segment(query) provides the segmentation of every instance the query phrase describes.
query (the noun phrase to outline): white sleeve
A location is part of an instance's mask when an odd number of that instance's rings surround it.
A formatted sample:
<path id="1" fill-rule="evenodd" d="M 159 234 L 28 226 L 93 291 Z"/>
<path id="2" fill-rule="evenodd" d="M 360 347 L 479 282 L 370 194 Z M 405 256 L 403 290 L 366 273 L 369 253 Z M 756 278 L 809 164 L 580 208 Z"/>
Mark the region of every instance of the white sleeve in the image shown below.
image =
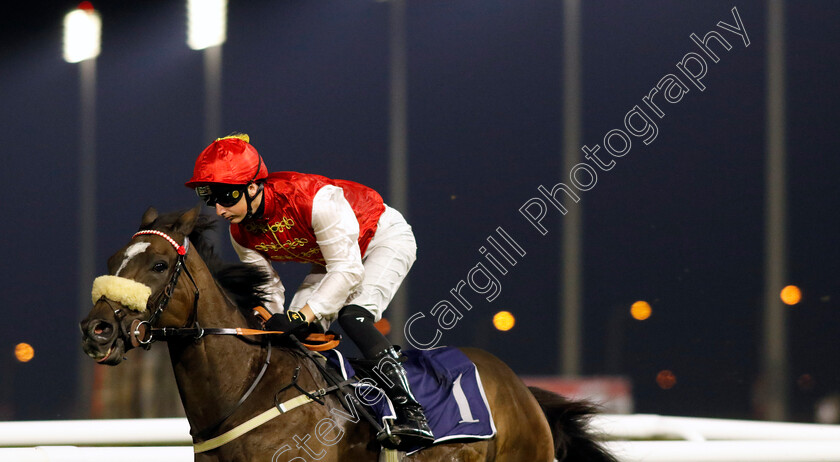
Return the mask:
<path id="1" fill-rule="evenodd" d="M 318 287 L 306 302 L 318 319 L 337 313 L 363 279 L 364 272 L 359 245 L 359 223 L 341 188 L 330 185 L 321 188 L 314 196 L 312 210 L 312 227 L 322 254 L 326 262 L 326 274 Z"/>
<path id="2" fill-rule="evenodd" d="M 254 265 L 264 271 L 269 277 L 269 281 L 261 288 L 265 293 L 267 298 L 265 307 L 272 313 L 284 313 L 285 289 L 278 275 L 274 269 L 270 261 L 258 252 L 254 250 L 244 247 L 235 241 L 231 233 L 230 239 L 235 251 L 243 263 Z"/>

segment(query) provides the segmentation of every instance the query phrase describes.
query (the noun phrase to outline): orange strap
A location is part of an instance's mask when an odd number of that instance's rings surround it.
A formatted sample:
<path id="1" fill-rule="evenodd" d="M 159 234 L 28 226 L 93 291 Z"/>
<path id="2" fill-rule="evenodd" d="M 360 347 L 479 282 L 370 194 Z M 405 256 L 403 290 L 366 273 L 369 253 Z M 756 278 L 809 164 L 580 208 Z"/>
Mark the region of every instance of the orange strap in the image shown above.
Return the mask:
<path id="1" fill-rule="evenodd" d="M 306 341 L 324 342 L 323 343 L 313 344 L 302 342 L 304 346 L 313 351 L 326 351 L 334 348 L 339 345 L 340 341 L 336 339 L 334 335 L 330 334 L 324 334 L 312 333 L 307 336 Z M 237 334 L 240 335 L 255 335 L 278 334 L 286 334 L 282 331 L 268 331 L 255 329 L 241 328 L 236 328 Z"/>
<path id="2" fill-rule="evenodd" d="M 272 315 L 272 313 L 268 311 L 265 307 L 261 306 L 257 306 L 253 308 L 253 312 L 255 316 L 256 316 L 262 320 L 262 322 L 266 322 Z"/>
<path id="3" fill-rule="evenodd" d="M 304 346 L 313 351 L 326 351 L 334 348 L 338 346 L 340 341 L 336 339 L 334 335 L 330 334 L 324 334 L 312 333 L 307 336 L 306 341 L 321 342 L 317 344 L 310 344 L 302 342 Z M 237 332 L 241 335 L 254 335 L 277 334 L 285 334 L 281 331 L 270 331 L 251 329 L 237 328 Z M 254 314 L 264 322 L 268 320 L 273 315 L 265 307 L 257 306 L 253 308 Z"/>

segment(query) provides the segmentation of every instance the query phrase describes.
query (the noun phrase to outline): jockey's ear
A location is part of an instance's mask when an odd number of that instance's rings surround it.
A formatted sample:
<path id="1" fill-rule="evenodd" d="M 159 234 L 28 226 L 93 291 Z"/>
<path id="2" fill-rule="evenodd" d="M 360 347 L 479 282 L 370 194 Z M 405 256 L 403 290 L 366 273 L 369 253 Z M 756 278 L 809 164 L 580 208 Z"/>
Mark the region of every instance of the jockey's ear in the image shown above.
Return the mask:
<path id="1" fill-rule="evenodd" d="M 175 224 L 174 230 L 187 237 L 193 230 L 198 217 L 200 214 L 202 204 L 198 203 L 195 207 L 185 212 L 180 216 Z"/>
<path id="2" fill-rule="evenodd" d="M 249 184 L 247 188 L 248 196 L 254 199 L 259 192 L 260 191 L 259 187 L 260 186 L 256 183 L 253 182 Z"/>
<path id="3" fill-rule="evenodd" d="M 149 207 L 144 213 L 142 217 L 141 222 L 140 228 L 146 227 L 152 224 L 158 217 L 158 211 L 153 207 Z"/>

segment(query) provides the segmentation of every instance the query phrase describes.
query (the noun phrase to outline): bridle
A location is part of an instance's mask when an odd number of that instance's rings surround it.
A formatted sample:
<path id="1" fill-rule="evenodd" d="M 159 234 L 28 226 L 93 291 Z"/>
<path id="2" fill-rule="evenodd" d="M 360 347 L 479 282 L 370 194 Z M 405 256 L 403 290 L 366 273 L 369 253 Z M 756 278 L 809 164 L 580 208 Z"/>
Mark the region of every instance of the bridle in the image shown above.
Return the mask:
<path id="1" fill-rule="evenodd" d="M 156 300 L 153 313 L 148 320 L 142 321 L 138 319 L 133 321 L 128 331 L 128 337 L 134 347 L 141 346 L 145 349 L 149 349 L 152 343 L 159 337 L 183 336 L 180 331 L 189 328 L 191 334 L 197 332 L 196 340 L 204 336 L 204 331 L 197 322 L 198 301 L 200 293 L 197 285 L 186 265 L 186 256 L 190 247 L 189 239 L 185 236 L 183 245 L 178 244 L 170 235 L 158 230 L 141 230 L 133 235 L 132 239 L 142 235 L 155 235 L 163 238 L 174 247 L 178 256 L 174 265 L 170 279 Z M 182 271 L 188 276 L 194 288 L 193 307 L 189 319 L 183 328 L 153 328 L 167 306 L 173 294 Z M 193 328 L 185 327 L 190 325 L 191 320 Z"/>

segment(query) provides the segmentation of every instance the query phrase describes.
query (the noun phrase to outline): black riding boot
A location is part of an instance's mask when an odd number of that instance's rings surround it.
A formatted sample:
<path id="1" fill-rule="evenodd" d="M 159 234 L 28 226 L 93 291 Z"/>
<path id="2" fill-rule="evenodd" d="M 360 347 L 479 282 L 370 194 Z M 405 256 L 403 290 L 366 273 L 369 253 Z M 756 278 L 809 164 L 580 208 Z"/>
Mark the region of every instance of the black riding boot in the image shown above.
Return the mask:
<path id="1" fill-rule="evenodd" d="M 346 333 L 360 349 L 365 359 L 362 363 L 355 364 L 357 373 L 374 381 L 376 385 L 382 388 L 395 406 L 396 420 L 377 435 L 377 439 L 383 446 L 394 449 L 409 449 L 419 446 L 427 446 L 434 442 L 434 438 L 421 406 L 416 400 L 411 392 L 405 371 L 400 362 L 401 356 L 388 340 L 374 327 L 374 315 L 363 307 L 356 305 L 347 305 L 339 312 L 338 321 Z"/>
<path id="2" fill-rule="evenodd" d="M 401 355 L 391 346 L 376 356 L 376 364 L 374 378 L 379 386 L 384 390 L 394 405 L 396 414 L 396 421 L 387 427 L 377 435 L 377 439 L 383 446 L 402 449 L 409 449 L 419 446 L 428 446 L 434 442 L 434 436 L 429 426 L 422 407 L 416 400 L 412 394 L 405 370 L 400 363 Z"/>

